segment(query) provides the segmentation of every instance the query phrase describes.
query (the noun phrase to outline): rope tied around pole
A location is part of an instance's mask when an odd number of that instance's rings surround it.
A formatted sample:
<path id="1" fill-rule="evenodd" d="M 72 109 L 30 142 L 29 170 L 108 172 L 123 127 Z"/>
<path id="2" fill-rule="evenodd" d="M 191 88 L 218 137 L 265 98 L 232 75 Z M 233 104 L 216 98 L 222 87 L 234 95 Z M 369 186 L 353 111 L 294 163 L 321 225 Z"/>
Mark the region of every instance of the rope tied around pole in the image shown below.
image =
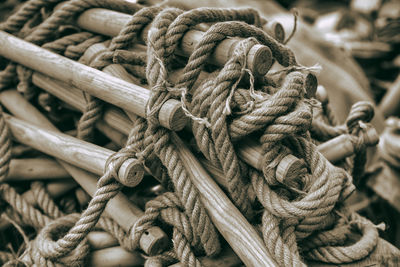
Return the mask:
<path id="1" fill-rule="evenodd" d="M 180 100 L 185 114 L 192 119 L 191 126 L 197 145 L 206 158 L 216 167 L 222 169 L 227 182 L 227 192 L 232 201 L 251 223 L 261 223 L 261 232 L 266 248 L 280 266 L 305 266 L 304 258 L 340 264 L 364 258 L 374 249 L 378 238 L 377 229 L 372 223 L 356 214 L 336 215 L 340 205 L 354 189 L 353 180 L 361 176 L 364 168 L 366 146 L 376 144 L 368 138 L 369 123 L 373 116 L 373 108 L 364 102 L 354 105 L 345 124 L 337 126 L 314 120 L 315 104 L 307 84 L 307 77 L 318 71 L 318 66 L 305 67 L 298 64 L 292 51 L 262 30 L 260 15 L 253 9 L 226 9 L 204 8 L 186 11 L 175 8 L 147 7 L 129 4 L 125 1 L 72 0 L 67 2 L 42 22 L 29 29 L 35 13 L 43 7 L 51 7 L 60 2 L 55 0 L 48 4 L 42 1 L 30 0 L 23 6 L 22 10 L 3 24 L 0 28 L 16 34 L 27 24 L 24 39 L 76 60 L 92 45 L 104 41 L 103 37 L 85 32 L 74 33 L 57 39 L 54 33 L 72 18 L 91 8 L 100 7 L 134 13 L 129 21 L 107 47 L 86 64 L 100 70 L 114 63 L 138 65 L 145 69 L 147 82 L 151 91 L 145 118 L 129 115 L 133 123 L 126 145 L 107 159 L 103 176 L 98 180 L 97 189 L 86 210 L 80 214 L 64 214 L 51 200 L 41 183 L 33 183 L 31 189 L 43 213 L 25 201 L 7 184 L 0 184 L 1 196 L 15 212 L 40 232 L 20 257 L 27 264 L 81 266 L 88 253 L 87 234 L 100 226 L 116 237 L 121 245 L 128 250 L 138 249 L 141 237 L 150 227 L 161 223 L 172 228 L 172 248 L 147 258 L 146 265 L 162 266 L 178 260 L 189 266 L 201 266 L 199 255 L 215 256 L 220 250 L 219 235 L 205 208 L 171 137 L 171 132 L 160 125 L 158 116 L 163 104 L 171 98 Z M 119 178 L 119 170 L 130 159 L 137 167 L 145 169 L 160 180 L 169 191 L 147 202 L 144 215 L 126 232 L 114 221 L 102 215 L 106 205 L 124 186 L 132 186 Z M 351 167 L 352 176 L 342 168 L 334 166 L 318 152 L 313 139 L 327 140 L 343 133 L 349 133 L 357 154 Z M 174 84 L 169 77 L 179 57 L 178 48 L 187 32 L 202 22 L 213 23 L 204 33 L 186 62 L 183 73 Z M 224 40 L 236 37 L 243 38 L 235 46 L 229 60 L 198 87 L 193 86 L 207 65 L 207 60 Z M 282 65 L 281 69 L 264 77 L 258 77 L 248 63 L 249 53 L 255 45 L 264 45 L 271 50 L 273 59 Z M 89 141 L 95 124 L 101 116 L 102 102 L 87 94 L 85 111 L 78 124 L 78 137 Z M 260 170 L 253 168 L 241 159 L 236 151 L 238 142 L 249 135 L 259 140 L 262 152 Z M 20 79 L 19 88 L 28 92 L 31 71 L 11 63 L 0 73 L 0 88 L 7 88 L 14 80 L 13 73 L 17 72 Z M 6 176 L 10 159 L 10 141 L 3 115 L 0 119 L 0 181 Z M 131 56 L 127 51 L 140 40 L 146 43 L 147 52 Z M 346 243 L 351 231 L 361 231 L 362 237 L 349 247 Z M 253 208 L 263 207 L 261 218 L 257 218 Z M 289 163 L 293 173 L 283 171 Z"/>

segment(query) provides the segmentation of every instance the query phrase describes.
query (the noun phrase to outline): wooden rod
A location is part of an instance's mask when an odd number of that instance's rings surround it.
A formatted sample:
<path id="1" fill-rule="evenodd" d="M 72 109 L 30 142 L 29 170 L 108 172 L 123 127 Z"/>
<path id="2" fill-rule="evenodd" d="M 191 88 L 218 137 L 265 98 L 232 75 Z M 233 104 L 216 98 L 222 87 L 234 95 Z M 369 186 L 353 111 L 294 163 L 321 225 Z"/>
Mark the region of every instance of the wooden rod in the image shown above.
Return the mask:
<path id="1" fill-rule="evenodd" d="M 2 31 L 0 31 L 0 55 L 34 70 L 43 73 L 51 77 L 65 82 L 70 85 L 77 87 L 92 95 L 136 114 L 142 117 L 146 116 L 146 105 L 150 95 L 149 91 L 139 86 L 122 80 L 113 76 L 87 66 L 54 53 Z M 187 118 L 181 108 L 181 103 L 174 99 L 170 99 L 162 105 L 159 120 L 161 125 L 172 130 L 181 130 L 187 121 Z M 171 121 L 175 124 L 170 125 Z"/>
<path id="2" fill-rule="evenodd" d="M 107 266 L 108 267 L 128 267 L 143 266 L 144 262 L 144 258 L 139 251 L 135 251 L 129 252 L 119 246 L 115 246 L 117 247 L 112 247 L 94 251 L 90 253 L 88 261 L 88 266 L 97 267 Z"/>
<path id="3" fill-rule="evenodd" d="M 388 91 L 384 96 L 379 105 L 378 108 L 382 112 L 385 117 L 389 117 L 391 115 L 398 115 L 397 113 L 399 112 L 400 108 L 400 103 L 399 105 L 400 97 L 400 75 L 398 75 L 398 76 L 393 84 Z"/>
<path id="4" fill-rule="evenodd" d="M 276 266 L 276 264 L 266 248 L 260 236 L 250 223 L 244 217 L 217 185 L 186 146 L 175 133 L 171 133 L 171 138 L 177 149 L 177 151 L 186 169 L 189 173 L 190 178 L 199 191 L 201 199 L 211 218 L 214 224 L 235 252 L 247 266 Z"/>
<path id="5" fill-rule="evenodd" d="M 26 144 L 46 153 L 64 160 L 73 165 L 77 166 L 95 174 L 102 175 L 104 171 L 104 167 L 109 157 L 115 152 L 61 133 L 48 133 L 48 131 L 44 131 L 43 134 L 47 134 L 48 138 L 52 138 L 56 146 L 52 146 L 46 145 L 47 141 L 46 139 L 35 140 L 35 133 L 31 131 L 30 141 Z M 137 165 L 135 159 L 127 159 L 122 165 L 118 172 L 119 180 L 127 186 L 136 186 L 142 180 L 144 173 L 143 168 Z M 23 101 L 24 98 L 15 90 L 10 90 L 0 93 L 0 100 L 6 108 L 14 114 L 25 114 L 25 110 L 31 110 L 33 107 L 27 101 Z M 46 128 L 55 131 L 59 131 L 48 121 Z M 44 125 L 46 124 L 37 122 L 36 117 L 29 120 L 37 125 Z"/>
<path id="6" fill-rule="evenodd" d="M 76 142 L 77 139 L 58 133 L 56 128 L 35 108 L 31 105 L 16 91 L 5 91 L 0 94 L 0 99 L 10 112 L 15 113 L 18 117 L 23 118 L 43 127 L 41 128 L 10 116 L 6 116 L 7 122 L 14 137 L 22 143 L 32 146 L 45 153 L 49 151 L 59 155 L 61 159 L 68 160 L 72 159 L 85 160 L 83 158 L 97 157 L 91 153 L 87 155 L 80 155 L 79 151 L 88 148 L 84 145 L 79 145 L 70 143 L 71 140 Z M 105 211 L 118 223 L 128 232 L 132 226 L 143 214 L 141 210 L 133 204 L 121 193 L 120 193 L 108 202 Z M 168 242 L 167 237 L 161 229 L 157 227 L 152 227 L 140 238 L 140 245 L 144 252 L 150 255 L 153 255 L 163 251 Z M 97 177 L 93 174 L 73 166 L 60 159 L 60 163 L 83 188 L 91 197 L 95 193 L 97 186 Z M 106 150 L 102 150 L 108 153 L 113 153 Z M 68 137 L 67 141 L 62 138 Z M 19 103 L 19 105 L 14 105 L 14 103 Z M 117 210 L 122 212 L 115 212 Z M 51 129 L 52 131 L 45 129 Z"/>
<path id="7" fill-rule="evenodd" d="M 71 177 L 67 171 L 56 161 L 52 159 L 48 158 L 28 158 L 26 159 L 11 159 L 10 164 L 9 171 L 5 180 L 6 181 L 22 181 L 31 180 L 56 179 L 69 178 Z"/>
<path id="8" fill-rule="evenodd" d="M 122 29 L 131 19 L 131 15 L 126 14 L 105 9 L 96 8 L 85 11 L 77 20 L 78 26 L 86 30 L 113 37 L 113 36 L 117 36 Z M 249 68 L 255 76 L 264 76 L 271 67 L 273 62 L 271 50 L 267 46 L 261 45 L 255 45 L 249 52 L 247 60 L 247 64 Z M 232 56 L 236 46 L 240 42 L 241 38 L 226 38 L 217 45 L 213 54 L 208 59 L 209 63 L 219 66 L 224 66 L 225 64 Z M 203 37 L 205 33 L 197 30 L 189 30 L 183 37 L 178 49 L 177 53 L 183 56 L 189 57 L 192 53 L 197 45 Z M 151 27 L 150 23 L 142 32 L 140 36 L 141 41 L 146 40 Z"/>
<path id="9" fill-rule="evenodd" d="M 85 99 L 82 90 L 50 77 L 37 72 L 33 74 L 32 79 L 33 84 L 37 86 L 79 110 L 83 112 L 85 108 Z M 126 126 L 131 124 L 131 122 L 127 116 L 118 108 L 114 107 L 106 107 L 103 113 L 103 120 L 115 129 L 127 135 L 128 135 L 130 130 L 131 126 L 127 127 Z"/>

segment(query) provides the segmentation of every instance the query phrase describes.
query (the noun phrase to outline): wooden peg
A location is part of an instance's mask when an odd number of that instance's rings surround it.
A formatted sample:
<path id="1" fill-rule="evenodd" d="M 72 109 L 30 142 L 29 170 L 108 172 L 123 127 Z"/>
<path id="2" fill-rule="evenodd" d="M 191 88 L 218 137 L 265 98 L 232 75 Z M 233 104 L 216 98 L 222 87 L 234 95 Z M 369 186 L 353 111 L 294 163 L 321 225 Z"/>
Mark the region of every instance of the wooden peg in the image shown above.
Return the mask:
<path id="1" fill-rule="evenodd" d="M 122 29 L 130 20 L 131 16 L 126 14 L 109 10 L 96 8 L 85 11 L 77 20 L 78 26 L 86 30 L 109 36 L 117 36 Z M 264 76 L 272 66 L 272 54 L 269 48 L 263 45 L 255 45 L 251 50 L 247 59 L 249 69 L 257 76 Z M 214 52 L 208 60 L 208 62 L 218 66 L 224 66 L 227 61 L 231 58 L 235 47 L 242 38 L 227 38 L 218 44 Z M 177 53 L 183 56 L 189 57 L 192 53 L 197 45 L 200 41 L 205 33 L 197 30 L 189 30 L 183 37 Z M 148 25 L 142 32 L 140 36 L 141 40 L 142 41 L 146 40 L 150 29 L 152 25 Z"/>
<path id="2" fill-rule="evenodd" d="M 71 175 L 92 197 L 95 192 L 97 187 L 97 177 L 90 173 L 67 163 L 64 160 L 77 163 L 87 160 L 97 162 L 99 170 L 97 174 L 101 175 L 104 166 L 107 159 L 113 152 L 103 149 L 103 152 L 96 150 L 101 147 L 94 148 L 90 143 L 84 142 L 84 144 L 72 143 L 80 140 L 57 132 L 55 127 L 37 110 L 24 99 L 19 93 L 14 90 L 5 91 L 0 94 L 0 99 L 10 112 L 14 113 L 18 117 L 23 118 L 44 128 L 41 128 L 10 116 L 6 116 L 6 120 L 12 134 L 19 142 L 31 145 L 44 153 L 48 152 L 58 154 L 60 163 Z M 128 232 L 133 225 L 144 213 L 132 203 L 121 193 L 119 194 L 110 200 L 106 207 L 106 212 Z M 168 239 L 164 232 L 158 227 L 152 227 L 140 238 L 140 246 L 144 252 L 150 255 L 156 254 L 164 250 L 168 242 Z M 89 149 L 86 155 L 81 153 L 84 149 Z M 118 210 L 123 212 L 114 212 Z M 45 129 L 53 129 L 50 131 Z M 96 151 L 101 153 L 93 152 Z"/>
<path id="3" fill-rule="evenodd" d="M 306 92 L 305 97 L 310 99 L 314 97 L 315 97 L 317 91 L 318 83 L 317 77 L 314 74 L 310 73 L 306 75 L 304 86 L 306 90 Z"/>
<path id="4" fill-rule="evenodd" d="M 281 23 L 271 20 L 273 21 L 270 21 L 265 24 L 264 23 L 263 29 L 270 35 L 275 38 L 278 42 L 283 43 L 285 39 L 285 32 L 283 27 Z"/>
<path id="5" fill-rule="evenodd" d="M 305 163 L 303 159 L 299 159 L 293 155 L 289 154 L 282 159 L 278 165 L 276 171 L 276 176 L 277 180 L 281 183 L 285 183 L 285 181 L 292 180 L 296 179 L 296 172 L 300 169 L 305 167 Z"/>
<path id="6" fill-rule="evenodd" d="M 139 116 L 145 117 L 146 113 L 146 105 L 151 93 L 144 88 L 122 80 L 113 76 L 87 66 L 54 53 L 4 32 L 0 30 L 0 55 L 34 70 L 45 74 L 55 79 L 57 79 L 79 88 L 88 93 L 103 100 L 134 113 Z M 175 112 L 181 112 L 181 103 L 174 99 L 169 99 L 163 104 L 169 106 L 160 113 L 165 117 L 159 118 L 160 124 L 165 127 L 169 127 L 168 123 L 173 122 L 182 125 L 186 124 L 187 117 L 179 117 Z M 167 117 L 166 124 L 162 118 Z M 175 131 L 178 127 L 173 126 Z"/>

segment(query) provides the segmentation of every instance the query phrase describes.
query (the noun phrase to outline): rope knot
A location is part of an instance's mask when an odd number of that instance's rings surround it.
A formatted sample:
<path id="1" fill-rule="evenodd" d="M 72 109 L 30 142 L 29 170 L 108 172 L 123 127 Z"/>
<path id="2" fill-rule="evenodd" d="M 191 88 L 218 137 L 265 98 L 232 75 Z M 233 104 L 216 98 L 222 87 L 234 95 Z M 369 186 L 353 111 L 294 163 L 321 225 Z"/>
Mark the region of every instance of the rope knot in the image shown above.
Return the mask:
<path id="1" fill-rule="evenodd" d="M 354 104 L 353 104 L 350 111 L 347 119 L 346 122 L 347 127 L 350 133 L 357 132 L 358 130 L 363 124 L 360 124 L 359 121 L 365 122 L 367 123 L 371 121 L 374 115 L 374 109 L 373 105 L 369 102 L 365 101 L 360 101 Z"/>
<path id="2" fill-rule="evenodd" d="M 46 225 L 38 234 L 32 247 L 38 252 L 33 254 L 38 256 L 34 258 L 35 263 L 43 258 L 55 262 L 61 263 L 67 266 L 82 266 L 86 257 L 89 253 L 90 248 L 86 238 L 84 238 L 76 247 L 68 247 L 58 246 L 57 241 L 65 235 L 75 224 L 80 217 L 80 214 L 76 214 L 74 213 L 57 219 Z"/>

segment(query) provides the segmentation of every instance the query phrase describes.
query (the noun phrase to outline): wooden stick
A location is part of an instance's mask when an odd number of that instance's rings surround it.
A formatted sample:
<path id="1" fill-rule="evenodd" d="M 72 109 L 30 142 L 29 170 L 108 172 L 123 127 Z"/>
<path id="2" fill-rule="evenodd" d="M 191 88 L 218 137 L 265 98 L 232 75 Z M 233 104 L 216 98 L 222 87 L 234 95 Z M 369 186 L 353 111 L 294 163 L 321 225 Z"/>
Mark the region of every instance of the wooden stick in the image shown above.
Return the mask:
<path id="1" fill-rule="evenodd" d="M 211 218 L 214 224 L 235 252 L 247 266 L 275 266 L 276 264 L 271 256 L 266 249 L 261 238 L 255 229 L 249 223 L 222 191 L 197 160 L 186 146 L 175 133 L 171 133 L 171 138 L 177 149 L 179 155 L 189 173 L 190 178 L 199 191 L 201 199 Z"/>
<path id="2" fill-rule="evenodd" d="M 12 159 L 10 163 L 10 168 L 5 181 L 18 181 L 52 179 L 56 179 L 69 178 L 71 177 L 67 171 L 54 160 L 49 158 L 30 158 L 28 159 Z"/>
<path id="3" fill-rule="evenodd" d="M 82 90 L 55 79 L 49 77 L 37 72 L 33 74 L 32 79 L 33 84 L 41 88 L 77 109 L 83 112 L 85 108 L 85 99 Z M 124 115 L 120 109 L 113 107 L 107 107 L 103 113 L 103 120 L 115 129 L 127 135 L 129 132 L 130 128 L 123 127 L 130 124 L 131 122 L 128 117 Z M 95 125 L 98 127 L 100 125 Z"/>
<path id="4" fill-rule="evenodd" d="M 88 266 L 97 267 L 107 266 L 108 267 L 126 267 L 143 266 L 144 262 L 144 259 L 140 253 L 141 252 L 135 251 L 129 252 L 121 247 L 117 246 L 118 247 L 112 247 L 94 251 L 90 254 L 88 262 Z"/>
<path id="5" fill-rule="evenodd" d="M 23 143 L 34 145 L 47 151 L 52 151 L 59 155 L 64 159 L 69 160 L 72 158 L 81 158 L 94 157 L 93 152 L 86 155 L 80 155 L 79 151 L 86 146 L 75 146 L 68 142 L 72 140 L 78 141 L 76 139 L 53 131 L 48 131 L 7 115 L 6 119 L 11 131 L 13 135 Z M 15 91 L 5 91 L 0 94 L 0 99 L 11 112 L 18 114 L 17 116 L 24 118 L 48 129 L 56 129 L 47 119 L 23 98 L 20 94 Z M 129 201 L 122 193 L 118 193 L 114 198 L 110 200 L 106 207 L 106 212 L 128 232 L 135 222 L 142 216 L 143 212 Z M 165 234 L 159 227 L 152 227 L 140 238 L 140 246 L 147 254 L 152 255 L 156 254 L 163 250 L 168 242 Z M 94 175 L 60 160 L 60 163 L 92 197 L 97 187 L 97 177 Z M 16 107 L 12 104 L 15 100 L 20 104 Z M 3 97 L 6 93 L 8 102 L 5 102 Z M 62 138 L 68 137 L 68 141 Z M 62 154 L 62 148 L 66 153 Z M 117 210 L 123 212 L 115 212 Z M 109 153 L 107 150 L 103 150 Z"/>
<path id="6" fill-rule="evenodd" d="M 398 75 L 398 76 L 388 92 L 385 94 L 378 107 L 378 108 L 383 114 L 386 117 L 397 114 L 398 111 L 399 113 L 400 107 L 399 103 L 400 99 L 400 75 Z"/>
<path id="7" fill-rule="evenodd" d="M 65 160 L 71 164 L 82 168 L 88 171 L 101 175 L 103 174 L 105 164 L 110 156 L 114 154 L 114 152 L 93 144 L 86 142 L 80 140 L 61 133 L 49 133 L 45 131 L 44 132 L 50 139 L 54 139 L 55 147 L 50 147 L 47 143 L 47 139 L 35 140 L 35 135 L 32 131 L 31 139 L 26 144 L 46 153 L 60 158 Z M 135 186 L 140 182 L 143 177 L 144 173 L 143 169 L 137 164 L 135 159 L 129 159 L 124 162 L 118 172 L 118 175 L 121 182 L 128 186 Z M 15 114 L 24 114 L 24 110 L 30 110 L 30 104 L 26 101 L 23 102 L 23 98 L 19 93 L 14 90 L 9 90 L 0 93 L 0 99 L 5 107 Z M 48 123 L 46 127 L 54 130 L 58 130 L 47 121 Z M 36 125 L 45 125 L 42 123 L 40 124 L 36 122 Z M 31 125 L 34 129 L 36 127 Z"/>
<path id="8" fill-rule="evenodd" d="M 87 30 L 109 36 L 117 36 L 124 26 L 130 21 L 131 15 L 129 15 L 105 9 L 94 8 L 84 12 L 77 20 L 78 26 Z M 272 54 L 269 48 L 263 45 L 255 45 L 249 52 L 247 59 L 247 64 L 255 76 L 264 76 L 271 67 L 273 62 L 272 58 Z M 208 62 L 218 66 L 224 66 L 225 64 L 232 56 L 236 46 L 241 39 L 242 38 L 226 38 L 217 45 L 213 54 L 209 57 Z M 183 37 L 177 52 L 181 55 L 188 57 L 191 55 L 197 45 L 203 37 L 204 32 L 196 30 L 189 30 Z M 150 23 L 142 32 L 140 36 L 141 40 L 147 40 L 148 32 L 151 27 Z"/>
<path id="9" fill-rule="evenodd" d="M 4 32 L 0 30 L 0 55 L 56 79 L 60 80 L 77 87 L 92 95 L 138 115 L 144 117 L 146 113 L 146 105 L 150 96 L 150 92 L 139 86 L 127 82 L 77 62 L 56 54 Z M 163 104 L 159 113 L 159 120 L 161 125 L 172 130 L 181 130 L 187 122 L 187 118 L 181 108 L 181 103 L 174 99 L 170 99 Z M 171 121 L 174 124 L 170 125 Z"/>
<path id="10" fill-rule="evenodd" d="M 88 235 L 87 237 L 90 244 L 91 251 L 92 250 L 99 250 L 112 247 L 117 246 L 119 245 L 118 240 L 110 235 L 109 233 L 101 231 L 91 231 Z"/>

